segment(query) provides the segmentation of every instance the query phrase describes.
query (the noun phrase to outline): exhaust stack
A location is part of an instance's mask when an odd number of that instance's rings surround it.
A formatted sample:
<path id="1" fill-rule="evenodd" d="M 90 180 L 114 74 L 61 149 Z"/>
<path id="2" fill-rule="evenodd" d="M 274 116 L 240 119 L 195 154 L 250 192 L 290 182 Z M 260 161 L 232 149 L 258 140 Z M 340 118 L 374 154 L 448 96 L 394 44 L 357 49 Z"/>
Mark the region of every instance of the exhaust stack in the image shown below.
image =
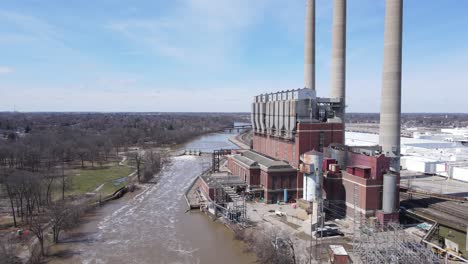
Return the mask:
<path id="1" fill-rule="evenodd" d="M 400 123 L 401 117 L 401 97 L 402 53 L 402 30 L 403 0 L 387 0 L 386 5 L 383 68 L 381 105 L 380 122 L 380 134 L 379 139 L 383 154 L 391 158 L 390 169 L 394 174 L 399 174 L 400 170 L 400 135 L 401 127 Z M 395 181 L 387 180 L 384 179 L 384 193 L 393 195 L 384 195 L 383 199 L 384 211 L 386 213 L 391 213 L 396 211 L 395 205 L 397 200 L 397 187 Z"/>
<path id="2" fill-rule="evenodd" d="M 305 88 L 315 90 L 315 0 L 307 0 L 306 7 L 306 15 L 305 38 L 305 61 L 304 68 Z"/>
<path id="3" fill-rule="evenodd" d="M 331 97 L 345 99 L 345 80 L 346 74 L 345 70 L 346 60 L 346 0 L 334 0 L 333 9 L 333 18 L 332 41 L 332 51 L 331 74 Z"/>

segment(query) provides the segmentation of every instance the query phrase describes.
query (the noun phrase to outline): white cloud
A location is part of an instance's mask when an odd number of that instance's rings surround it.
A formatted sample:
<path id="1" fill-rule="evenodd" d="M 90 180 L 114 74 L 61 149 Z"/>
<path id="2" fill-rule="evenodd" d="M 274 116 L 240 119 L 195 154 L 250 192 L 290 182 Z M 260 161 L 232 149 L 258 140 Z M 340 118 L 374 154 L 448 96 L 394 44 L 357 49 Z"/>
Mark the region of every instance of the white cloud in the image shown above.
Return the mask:
<path id="1" fill-rule="evenodd" d="M 242 35 L 253 24 L 261 18 L 261 12 L 264 8 L 266 0 L 253 1 L 249 0 L 219 0 L 215 1 L 209 0 L 185 0 L 180 2 L 175 10 L 163 17 L 155 18 L 141 18 L 111 21 L 106 27 L 120 34 L 131 41 L 134 49 L 139 50 L 143 49 L 158 57 L 164 57 L 191 65 L 200 65 L 204 67 L 221 68 L 225 65 L 231 63 L 243 46 Z"/>
<path id="2" fill-rule="evenodd" d="M 14 69 L 13 69 L 9 67 L 4 66 L 0 66 L 0 75 L 2 75 L 9 74 L 14 72 Z"/>

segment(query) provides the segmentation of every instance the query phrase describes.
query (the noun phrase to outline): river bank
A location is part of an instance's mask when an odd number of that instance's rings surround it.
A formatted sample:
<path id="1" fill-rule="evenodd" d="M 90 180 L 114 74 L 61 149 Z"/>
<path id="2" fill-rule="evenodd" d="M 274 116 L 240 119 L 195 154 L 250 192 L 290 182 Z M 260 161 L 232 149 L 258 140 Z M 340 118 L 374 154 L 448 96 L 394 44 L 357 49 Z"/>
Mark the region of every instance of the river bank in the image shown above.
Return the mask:
<path id="1" fill-rule="evenodd" d="M 202 214 L 196 212 L 186 213 L 186 203 L 183 197 L 183 193 L 193 179 L 210 165 L 210 157 L 179 156 L 179 157 L 171 156 L 171 162 L 160 172 L 158 184 L 147 185 L 141 191 L 125 196 L 118 200 L 110 201 L 107 205 L 92 212 L 84 218 L 81 225 L 64 236 L 62 242 L 50 249 L 54 256 L 48 263 L 217 263 L 221 260 L 225 263 L 250 263 L 256 260 L 254 256 L 244 253 L 243 243 L 233 240 L 233 234 L 220 223 L 214 222 Z M 234 134 L 207 134 L 178 148 L 180 149 L 201 149 L 205 151 L 211 151 L 215 149 L 236 147 L 226 140 Z"/>

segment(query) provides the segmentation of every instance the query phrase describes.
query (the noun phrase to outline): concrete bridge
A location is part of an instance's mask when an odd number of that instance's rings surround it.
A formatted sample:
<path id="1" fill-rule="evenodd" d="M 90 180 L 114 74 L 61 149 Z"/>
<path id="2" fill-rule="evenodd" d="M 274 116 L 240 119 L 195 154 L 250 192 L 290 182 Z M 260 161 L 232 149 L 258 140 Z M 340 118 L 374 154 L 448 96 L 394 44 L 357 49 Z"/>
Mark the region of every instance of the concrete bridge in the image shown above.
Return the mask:
<path id="1" fill-rule="evenodd" d="M 237 130 L 237 132 L 240 132 L 241 130 L 250 129 L 252 128 L 252 125 L 250 124 L 245 124 L 243 125 L 235 125 L 230 127 L 226 127 L 221 130 L 223 131 L 227 131 L 232 132 L 233 130 Z"/>

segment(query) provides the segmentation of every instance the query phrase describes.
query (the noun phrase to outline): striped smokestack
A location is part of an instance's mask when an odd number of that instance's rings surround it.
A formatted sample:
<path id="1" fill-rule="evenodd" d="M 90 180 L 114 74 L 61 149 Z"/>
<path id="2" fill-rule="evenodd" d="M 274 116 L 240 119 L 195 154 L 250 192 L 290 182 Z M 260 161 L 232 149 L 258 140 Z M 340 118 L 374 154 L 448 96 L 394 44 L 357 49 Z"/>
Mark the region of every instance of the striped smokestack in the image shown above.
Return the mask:
<path id="1" fill-rule="evenodd" d="M 305 38 L 305 66 L 304 64 L 305 87 L 310 89 L 315 90 L 315 0 L 307 0 L 306 7 L 306 15 Z"/>

